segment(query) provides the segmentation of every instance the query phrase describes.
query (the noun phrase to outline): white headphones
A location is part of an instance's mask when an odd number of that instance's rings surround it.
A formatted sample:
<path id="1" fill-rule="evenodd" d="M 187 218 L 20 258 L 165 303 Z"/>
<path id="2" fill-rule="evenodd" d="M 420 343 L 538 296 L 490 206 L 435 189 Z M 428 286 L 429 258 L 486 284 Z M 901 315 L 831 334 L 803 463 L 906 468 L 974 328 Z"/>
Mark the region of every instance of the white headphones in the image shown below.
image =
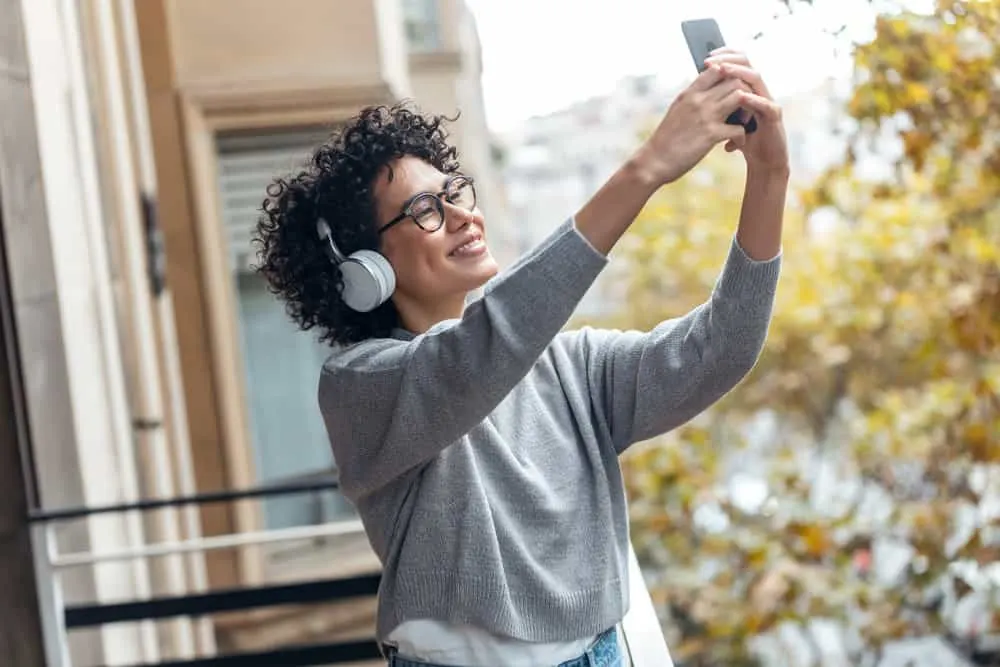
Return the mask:
<path id="1" fill-rule="evenodd" d="M 395 274 L 388 260 L 378 252 L 370 250 L 359 250 L 345 258 L 333 240 L 330 225 L 321 217 L 317 223 L 317 232 L 320 239 L 327 242 L 326 250 L 331 260 L 339 267 L 342 278 L 341 295 L 347 306 L 356 312 L 369 312 L 388 301 L 394 292 L 396 283 Z"/>

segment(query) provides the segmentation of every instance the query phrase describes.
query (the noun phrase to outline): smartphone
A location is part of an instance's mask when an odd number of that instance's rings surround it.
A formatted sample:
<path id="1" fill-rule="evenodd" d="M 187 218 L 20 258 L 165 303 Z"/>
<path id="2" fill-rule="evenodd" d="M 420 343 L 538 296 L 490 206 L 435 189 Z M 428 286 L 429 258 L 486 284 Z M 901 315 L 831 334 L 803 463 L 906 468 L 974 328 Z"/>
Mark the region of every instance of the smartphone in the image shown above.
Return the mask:
<path id="1" fill-rule="evenodd" d="M 695 65 L 700 74 L 707 68 L 705 61 L 715 49 L 725 46 L 725 41 L 716 20 L 708 18 L 684 21 L 680 24 Z M 726 120 L 726 124 L 737 125 L 743 125 L 748 134 L 756 130 L 757 126 L 756 120 L 752 115 L 745 123 L 741 120 L 745 114 L 744 110 L 738 109 L 731 114 Z"/>

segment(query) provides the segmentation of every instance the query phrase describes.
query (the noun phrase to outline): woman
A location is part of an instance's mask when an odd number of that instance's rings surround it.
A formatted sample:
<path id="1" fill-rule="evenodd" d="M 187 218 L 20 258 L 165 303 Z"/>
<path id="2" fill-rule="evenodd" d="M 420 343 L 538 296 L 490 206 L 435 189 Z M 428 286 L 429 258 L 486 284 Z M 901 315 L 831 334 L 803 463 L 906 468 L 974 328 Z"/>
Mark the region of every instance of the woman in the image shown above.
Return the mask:
<path id="1" fill-rule="evenodd" d="M 627 561 L 629 538 L 625 495 L 617 457 L 633 443 L 664 433 L 692 418 L 733 388 L 754 365 L 765 338 L 779 271 L 781 227 L 789 170 L 780 110 L 743 54 L 726 49 L 711 54 L 709 66 L 672 104 L 654 133 L 587 203 L 536 249 L 501 276 L 487 246 L 485 218 L 476 205 L 475 182 L 460 170 L 439 118 L 425 118 L 404 107 L 366 109 L 318 150 L 308 171 L 272 185 L 258 233 L 262 271 L 297 323 L 338 346 L 322 370 L 318 396 L 346 496 L 355 503 L 383 569 L 376 631 L 393 665 L 535 666 L 614 667 L 622 663 L 614 630 L 628 608 Z M 649 333 L 590 330 L 559 333 L 607 260 L 606 256 L 656 189 L 680 178 L 720 142 L 745 155 L 747 176 L 743 209 L 725 266 L 709 300 L 682 318 L 664 322 Z M 752 135 L 723 121 L 738 107 L 755 116 L 759 127 Z M 483 296 L 467 304 L 469 294 L 490 281 Z"/>

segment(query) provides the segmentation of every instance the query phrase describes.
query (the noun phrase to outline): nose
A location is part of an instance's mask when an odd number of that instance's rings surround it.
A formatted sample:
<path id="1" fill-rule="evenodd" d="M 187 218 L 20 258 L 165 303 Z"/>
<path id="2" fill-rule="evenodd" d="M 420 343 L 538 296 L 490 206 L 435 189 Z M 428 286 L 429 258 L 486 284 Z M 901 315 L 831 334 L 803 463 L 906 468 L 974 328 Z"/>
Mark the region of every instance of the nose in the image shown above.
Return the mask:
<path id="1" fill-rule="evenodd" d="M 470 225 L 474 218 L 473 212 L 463 207 L 455 205 L 443 199 L 443 204 L 445 219 L 445 224 L 449 231 L 459 231 Z"/>

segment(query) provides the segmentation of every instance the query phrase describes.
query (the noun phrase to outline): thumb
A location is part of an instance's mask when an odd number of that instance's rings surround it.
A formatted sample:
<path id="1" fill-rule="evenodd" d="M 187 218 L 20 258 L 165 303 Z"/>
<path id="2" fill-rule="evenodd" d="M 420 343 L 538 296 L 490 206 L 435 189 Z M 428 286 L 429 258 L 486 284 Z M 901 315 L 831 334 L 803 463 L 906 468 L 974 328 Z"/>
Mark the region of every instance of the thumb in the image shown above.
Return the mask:
<path id="1" fill-rule="evenodd" d="M 745 130 L 742 126 L 729 126 L 726 138 L 728 139 L 724 147 L 726 152 L 733 152 L 741 149 L 745 146 L 747 138 Z"/>

